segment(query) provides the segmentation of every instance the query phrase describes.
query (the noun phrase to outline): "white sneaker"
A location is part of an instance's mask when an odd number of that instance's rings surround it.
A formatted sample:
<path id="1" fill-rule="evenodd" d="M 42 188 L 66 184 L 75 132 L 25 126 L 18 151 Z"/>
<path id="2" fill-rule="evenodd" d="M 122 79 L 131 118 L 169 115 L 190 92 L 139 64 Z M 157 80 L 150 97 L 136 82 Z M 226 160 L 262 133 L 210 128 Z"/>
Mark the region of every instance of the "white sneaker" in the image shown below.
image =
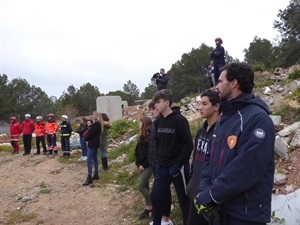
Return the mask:
<path id="1" fill-rule="evenodd" d="M 82 161 L 86 161 L 87 160 L 87 156 L 83 156 L 82 159 Z"/>
<path id="2" fill-rule="evenodd" d="M 172 220 L 171 222 L 170 218 L 168 222 L 165 222 L 162 218 L 161 225 L 173 225 Z"/>
<path id="3" fill-rule="evenodd" d="M 172 220 L 171 222 L 170 218 L 168 222 L 166 222 L 162 219 L 161 221 L 161 225 L 173 225 Z M 149 224 L 149 225 L 153 225 L 153 221 L 152 220 Z"/>

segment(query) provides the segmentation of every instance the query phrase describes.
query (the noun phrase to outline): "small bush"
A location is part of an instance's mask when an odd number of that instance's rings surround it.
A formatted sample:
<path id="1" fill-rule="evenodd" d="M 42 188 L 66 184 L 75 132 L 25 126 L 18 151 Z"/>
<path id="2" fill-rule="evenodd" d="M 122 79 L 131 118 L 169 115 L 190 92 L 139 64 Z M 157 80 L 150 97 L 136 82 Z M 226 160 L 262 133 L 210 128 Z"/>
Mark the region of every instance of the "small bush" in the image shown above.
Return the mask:
<path id="1" fill-rule="evenodd" d="M 293 71 L 293 72 L 289 74 L 288 78 L 294 80 L 295 79 L 299 79 L 300 77 L 300 70 L 297 70 Z"/>
<path id="2" fill-rule="evenodd" d="M 256 71 L 265 71 L 265 65 L 262 63 L 257 63 L 253 65 L 253 70 Z"/>
<path id="3" fill-rule="evenodd" d="M 21 211 L 17 210 L 15 211 L 14 211 L 10 214 L 8 219 L 6 223 L 3 224 L 8 225 L 12 225 L 20 223 L 28 222 L 33 219 L 37 218 L 37 214 L 33 213 L 25 214 L 24 215 Z"/>
<path id="4" fill-rule="evenodd" d="M 291 124 L 295 122 L 300 120 L 300 109 L 298 108 L 294 108 L 292 107 L 287 103 L 283 104 L 282 103 L 281 107 L 276 110 L 273 114 L 275 115 L 279 115 L 281 116 L 283 121 L 288 121 L 289 124 Z"/>
<path id="5" fill-rule="evenodd" d="M 190 128 L 191 134 L 193 138 L 195 137 L 200 127 L 202 127 L 203 123 L 202 119 L 200 118 L 197 119 L 190 122 Z"/>
<path id="6" fill-rule="evenodd" d="M 12 150 L 12 146 L 9 144 L 5 145 L 0 145 L 0 152 L 10 152 L 8 151 Z"/>
<path id="7" fill-rule="evenodd" d="M 139 132 L 139 127 L 137 122 L 130 121 L 128 120 L 121 119 L 116 121 L 115 120 L 112 124 L 112 127 L 109 129 L 108 134 L 109 138 L 115 138 L 119 137 L 124 134 L 129 132 L 131 135 L 135 134 Z"/>

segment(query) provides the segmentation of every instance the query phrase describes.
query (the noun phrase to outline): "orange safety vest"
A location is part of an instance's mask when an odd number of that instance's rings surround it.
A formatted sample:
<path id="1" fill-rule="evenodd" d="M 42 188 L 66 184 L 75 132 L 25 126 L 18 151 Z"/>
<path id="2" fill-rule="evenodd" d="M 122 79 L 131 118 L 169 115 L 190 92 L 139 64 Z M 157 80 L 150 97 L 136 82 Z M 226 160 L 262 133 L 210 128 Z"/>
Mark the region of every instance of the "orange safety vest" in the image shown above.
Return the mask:
<path id="1" fill-rule="evenodd" d="M 46 134 L 54 134 L 58 131 L 59 125 L 56 121 L 51 121 L 53 122 L 49 122 L 46 124 L 45 131 Z"/>
<path id="2" fill-rule="evenodd" d="M 37 137 L 41 137 L 45 135 L 45 123 L 43 121 L 39 121 L 41 122 L 35 124 L 35 132 Z"/>

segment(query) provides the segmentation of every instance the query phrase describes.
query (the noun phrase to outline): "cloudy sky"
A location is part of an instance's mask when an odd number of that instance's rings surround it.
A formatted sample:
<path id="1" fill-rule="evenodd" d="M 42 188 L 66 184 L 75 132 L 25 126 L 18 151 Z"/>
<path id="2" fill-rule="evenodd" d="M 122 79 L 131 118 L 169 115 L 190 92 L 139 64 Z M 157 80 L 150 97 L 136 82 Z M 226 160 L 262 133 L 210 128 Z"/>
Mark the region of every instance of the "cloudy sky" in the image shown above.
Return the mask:
<path id="1" fill-rule="evenodd" d="M 181 59 L 181 54 L 190 52 L 192 48 L 197 48 L 203 43 L 214 47 L 214 39 L 220 36 L 223 40 L 223 46 L 232 57 L 243 60 L 243 49 L 248 48 L 255 35 L 273 41 L 278 35 L 277 30 L 273 30 L 273 23 L 277 18 L 278 11 L 288 6 L 289 0 L 186 0 L 154 0 L 150 1 L 140 0 L 14 0 L 0 0 L 0 73 L 8 75 L 9 80 L 20 77 L 26 79 L 30 84 L 40 87 L 50 96 L 60 96 L 69 85 L 73 85 L 77 88 L 88 82 L 98 87 L 101 93 L 123 89 L 123 85 L 130 80 L 139 87 L 141 93 L 150 81 L 151 76 L 161 68 L 170 69 L 172 64 Z"/>

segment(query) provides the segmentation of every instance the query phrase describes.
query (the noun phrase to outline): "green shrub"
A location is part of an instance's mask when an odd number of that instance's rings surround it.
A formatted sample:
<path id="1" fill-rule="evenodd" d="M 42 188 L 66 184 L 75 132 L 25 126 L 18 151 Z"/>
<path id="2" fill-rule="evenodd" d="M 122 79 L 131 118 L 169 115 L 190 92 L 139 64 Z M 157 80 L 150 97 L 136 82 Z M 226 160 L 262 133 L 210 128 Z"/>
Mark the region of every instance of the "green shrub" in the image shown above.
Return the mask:
<path id="1" fill-rule="evenodd" d="M 201 118 L 197 118 L 199 119 L 196 119 L 190 122 L 190 128 L 191 134 L 193 138 L 196 136 L 197 132 L 198 131 L 201 126 L 202 128 L 203 122 Z"/>
<path id="2" fill-rule="evenodd" d="M 12 146 L 10 145 L 0 145 L 0 152 L 7 152 L 11 150 L 12 150 Z"/>
<path id="3" fill-rule="evenodd" d="M 256 63 L 254 64 L 253 65 L 253 70 L 256 71 L 265 71 L 265 65 L 262 63 Z"/>
<path id="4" fill-rule="evenodd" d="M 300 70 L 296 69 L 298 70 L 296 70 L 289 74 L 288 78 L 294 80 L 295 79 L 299 79 L 300 77 Z"/>
<path id="5" fill-rule="evenodd" d="M 109 129 L 108 134 L 109 138 L 115 138 L 119 137 L 124 134 L 129 132 L 131 136 L 139 132 L 139 126 L 137 122 L 130 121 L 128 120 L 121 119 L 116 121 L 115 120 L 112 124 L 112 127 Z"/>
<path id="6" fill-rule="evenodd" d="M 289 121 L 289 123 L 293 123 L 300 120 L 300 108 L 295 108 L 291 107 L 288 103 L 285 103 L 281 105 L 281 107 L 276 110 L 273 114 L 275 115 L 279 115 L 281 116 L 283 121 Z"/>

